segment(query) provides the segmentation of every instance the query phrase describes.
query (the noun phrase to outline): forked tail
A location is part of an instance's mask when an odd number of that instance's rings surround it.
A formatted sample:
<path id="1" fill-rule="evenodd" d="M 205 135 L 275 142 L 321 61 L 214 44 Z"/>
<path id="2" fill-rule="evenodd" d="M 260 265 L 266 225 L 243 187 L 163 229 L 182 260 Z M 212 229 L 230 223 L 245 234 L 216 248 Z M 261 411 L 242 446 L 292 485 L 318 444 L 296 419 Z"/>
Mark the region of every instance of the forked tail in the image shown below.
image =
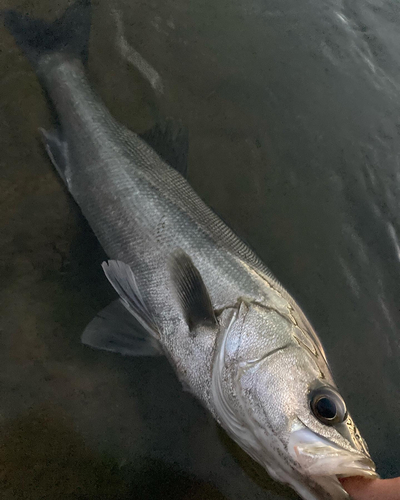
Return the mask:
<path id="1" fill-rule="evenodd" d="M 25 15 L 14 10 L 7 10 L 2 12 L 4 23 L 6 27 L 14 37 L 17 43 L 36 70 L 42 57 L 54 53 L 61 53 L 80 58 L 83 62 L 87 62 L 91 19 L 91 4 L 90 0 L 77 0 L 74 4 L 69 7 L 61 17 L 53 22 L 48 22 Z"/>

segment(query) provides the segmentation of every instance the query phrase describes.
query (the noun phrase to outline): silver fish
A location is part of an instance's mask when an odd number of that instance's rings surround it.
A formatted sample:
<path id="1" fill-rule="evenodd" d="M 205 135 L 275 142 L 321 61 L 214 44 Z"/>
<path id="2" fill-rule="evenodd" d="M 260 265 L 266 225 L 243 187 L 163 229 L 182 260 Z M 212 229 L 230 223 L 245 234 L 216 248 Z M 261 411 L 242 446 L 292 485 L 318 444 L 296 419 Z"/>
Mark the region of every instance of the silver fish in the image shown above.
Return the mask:
<path id="1" fill-rule="evenodd" d="M 319 339 L 298 305 L 262 262 L 196 194 L 181 174 L 167 163 L 149 144 L 156 135 L 146 141 L 120 124 L 113 118 L 89 85 L 84 69 L 90 26 L 90 2 L 81 0 L 69 8 L 62 18 L 51 24 L 11 11 L 4 12 L 5 24 L 33 65 L 58 115 L 58 130 L 42 132 L 48 154 L 111 260 L 103 264 L 104 272 L 120 298 L 95 317 L 83 333 L 82 341 L 90 346 L 131 355 L 166 355 L 186 388 L 202 402 L 228 434 L 276 480 L 288 484 L 306 500 L 348 498 L 337 477 L 357 475 L 376 477 L 375 466 L 335 384 Z M 158 130 L 158 138 L 175 138 L 168 128 Z M 172 163 L 182 164 L 177 155 L 179 146 L 170 157 Z M 180 134 L 175 139 L 183 145 Z"/>

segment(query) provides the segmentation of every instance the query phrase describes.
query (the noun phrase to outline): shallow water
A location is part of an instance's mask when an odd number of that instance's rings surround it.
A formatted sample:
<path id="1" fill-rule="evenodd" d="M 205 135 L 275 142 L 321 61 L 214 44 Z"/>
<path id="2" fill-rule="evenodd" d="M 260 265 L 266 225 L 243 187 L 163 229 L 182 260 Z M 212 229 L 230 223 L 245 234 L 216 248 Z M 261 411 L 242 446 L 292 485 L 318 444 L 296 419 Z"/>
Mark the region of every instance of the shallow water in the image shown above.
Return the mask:
<path id="1" fill-rule="evenodd" d="M 106 2 L 94 0 L 89 70 L 91 81 L 114 115 L 132 130 L 143 131 L 153 123 L 156 112 L 182 120 L 190 132 L 189 180 L 198 193 L 244 237 L 300 302 L 322 339 L 337 382 L 384 478 L 400 474 L 400 371 L 399 292 L 400 250 L 399 235 L 400 125 L 400 8 L 394 0 L 355 1 L 239 0 L 202 1 L 168 0 Z M 298 498 L 291 491 L 270 481 L 220 430 L 200 406 L 180 388 L 165 359 L 136 360 L 89 350 L 78 341 L 86 322 L 113 296 L 101 272 L 102 251 L 51 166 L 38 140 L 37 127 L 50 127 L 50 114 L 35 75 L 5 30 L 0 27 L 0 225 L 1 229 L 0 344 L 0 486 L 3 498 L 173 498 L 258 499 Z M 50 19 L 63 12 L 68 2 L 2 0 L 1 4 Z M 133 51 L 120 40 L 122 27 Z M 144 60 L 156 71 L 150 74 Z"/>

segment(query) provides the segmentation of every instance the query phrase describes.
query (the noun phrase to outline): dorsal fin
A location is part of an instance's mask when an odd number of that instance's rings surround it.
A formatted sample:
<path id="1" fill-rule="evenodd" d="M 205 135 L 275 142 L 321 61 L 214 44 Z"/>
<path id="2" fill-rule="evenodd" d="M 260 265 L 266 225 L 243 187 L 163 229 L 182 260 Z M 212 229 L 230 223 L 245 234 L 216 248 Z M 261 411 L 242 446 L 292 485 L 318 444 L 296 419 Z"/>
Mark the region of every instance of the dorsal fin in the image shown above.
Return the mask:
<path id="1" fill-rule="evenodd" d="M 188 131 L 178 123 L 171 119 L 167 119 L 158 121 L 153 128 L 141 134 L 140 137 L 152 147 L 160 157 L 184 177 L 187 178 L 188 156 Z"/>

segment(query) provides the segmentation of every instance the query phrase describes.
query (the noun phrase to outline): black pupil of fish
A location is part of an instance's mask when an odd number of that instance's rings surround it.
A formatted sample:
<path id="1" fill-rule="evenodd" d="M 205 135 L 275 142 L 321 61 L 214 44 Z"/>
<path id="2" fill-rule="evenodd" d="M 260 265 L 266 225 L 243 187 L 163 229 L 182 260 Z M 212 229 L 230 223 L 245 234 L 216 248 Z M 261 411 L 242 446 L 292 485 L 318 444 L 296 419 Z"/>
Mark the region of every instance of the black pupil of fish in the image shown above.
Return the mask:
<path id="1" fill-rule="evenodd" d="M 319 415 L 322 417 L 326 419 L 332 419 L 336 417 L 337 413 L 337 408 L 335 402 L 327 397 L 321 397 L 316 404 L 316 409 Z"/>

